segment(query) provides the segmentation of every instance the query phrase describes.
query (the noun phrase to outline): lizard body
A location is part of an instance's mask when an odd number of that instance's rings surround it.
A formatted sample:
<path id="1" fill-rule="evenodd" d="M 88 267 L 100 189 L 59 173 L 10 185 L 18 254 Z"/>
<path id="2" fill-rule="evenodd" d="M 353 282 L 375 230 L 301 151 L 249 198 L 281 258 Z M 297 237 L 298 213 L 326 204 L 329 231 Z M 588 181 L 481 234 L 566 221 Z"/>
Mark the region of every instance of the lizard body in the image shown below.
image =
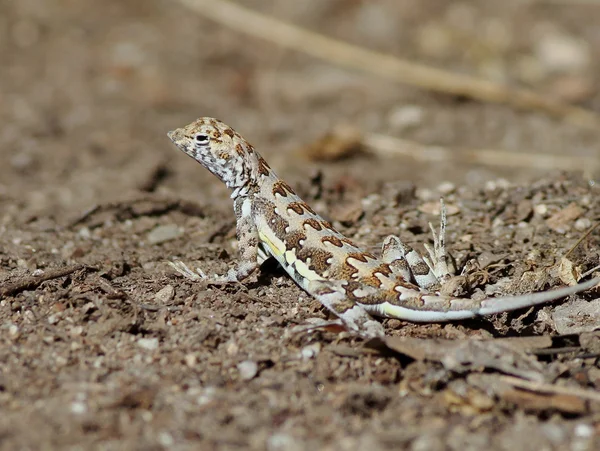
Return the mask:
<path id="1" fill-rule="evenodd" d="M 445 216 L 443 212 L 440 236 L 434 236 L 434 249 L 429 251 L 431 260 L 427 261 L 393 235 L 384 240 L 381 258 L 363 250 L 321 217 L 306 203 L 274 172 L 256 150 L 240 135 L 227 125 L 213 118 L 201 118 L 191 124 L 168 133 L 169 137 L 178 148 L 201 164 L 222 181 L 232 192 L 240 253 L 239 263 L 224 276 L 207 277 L 200 271 L 194 272 L 180 262 L 171 265 L 187 277 L 216 282 L 233 282 L 245 280 L 269 256 L 274 257 L 297 284 L 337 316 L 346 328 L 365 337 L 383 336 L 383 326 L 370 316 L 374 315 L 419 322 L 436 322 L 464 319 L 523 308 L 561 298 L 591 288 L 600 282 L 599 278 L 578 285 L 545 292 L 481 300 L 454 298 L 430 292 L 450 277 L 444 240 Z"/>

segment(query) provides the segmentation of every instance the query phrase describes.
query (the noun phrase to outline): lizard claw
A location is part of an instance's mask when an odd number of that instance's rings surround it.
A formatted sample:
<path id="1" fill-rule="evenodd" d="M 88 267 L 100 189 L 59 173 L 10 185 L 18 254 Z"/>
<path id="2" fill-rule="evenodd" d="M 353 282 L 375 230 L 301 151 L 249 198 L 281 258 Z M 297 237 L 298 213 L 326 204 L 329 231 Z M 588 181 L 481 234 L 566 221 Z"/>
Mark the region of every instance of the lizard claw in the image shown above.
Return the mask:
<path id="1" fill-rule="evenodd" d="M 424 257 L 425 261 L 432 270 L 438 280 L 442 285 L 452 277 L 453 273 L 450 258 L 446 249 L 446 238 L 445 240 L 447 221 L 447 216 L 446 207 L 443 198 L 440 198 L 440 227 L 438 233 L 430 222 L 429 226 L 433 236 L 434 243 L 433 248 L 426 243 L 423 244 L 430 257 Z"/>
<path id="2" fill-rule="evenodd" d="M 235 275 L 235 271 L 231 270 L 227 275 L 221 276 L 208 276 L 201 268 L 197 267 L 193 270 L 181 261 L 177 260 L 172 262 L 171 261 L 167 262 L 175 271 L 184 277 L 195 282 L 204 282 L 205 284 L 216 285 L 224 285 L 239 282 Z"/>
<path id="3" fill-rule="evenodd" d="M 209 280 L 207 276 L 199 267 L 194 271 L 181 261 L 177 260 L 172 262 L 171 261 L 167 262 L 173 269 L 184 277 L 189 279 L 193 281 L 204 281 Z"/>

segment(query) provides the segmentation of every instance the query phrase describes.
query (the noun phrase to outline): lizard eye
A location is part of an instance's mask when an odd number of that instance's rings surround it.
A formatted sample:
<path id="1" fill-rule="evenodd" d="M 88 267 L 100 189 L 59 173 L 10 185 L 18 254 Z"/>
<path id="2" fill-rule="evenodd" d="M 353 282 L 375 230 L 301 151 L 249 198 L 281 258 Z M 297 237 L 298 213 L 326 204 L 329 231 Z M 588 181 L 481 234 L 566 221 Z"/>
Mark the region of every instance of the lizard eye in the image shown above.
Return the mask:
<path id="1" fill-rule="evenodd" d="M 204 134 L 199 134 L 195 135 L 195 140 L 197 144 L 205 145 L 206 144 L 209 142 L 209 136 L 208 136 Z"/>

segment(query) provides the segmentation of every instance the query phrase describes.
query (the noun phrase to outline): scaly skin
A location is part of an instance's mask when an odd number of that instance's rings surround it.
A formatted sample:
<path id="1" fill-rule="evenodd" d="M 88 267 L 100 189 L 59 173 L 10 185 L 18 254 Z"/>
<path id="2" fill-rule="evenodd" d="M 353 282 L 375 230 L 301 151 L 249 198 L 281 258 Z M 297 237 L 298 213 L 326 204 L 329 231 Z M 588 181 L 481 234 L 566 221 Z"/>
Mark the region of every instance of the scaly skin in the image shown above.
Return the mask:
<path id="1" fill-rule="evenodd" d="M 237 222 L 237 235 L 240 252 L 238 265 L 223 276 L 208 277 L 193 272 L 180 262 L 172 265 L 181 273 L 195 280 L 202 279 L 215 282 L 235 282 L 245 280 L 268 256 L 273 256 L 296 283 L 337 316 L 346 328 L 365 337 L 384 336 L 383 326 L 370 315 L 420 322 L 437 322 L 470 318 L 533 306 L 586 290 L 600 283 L 599 278 L 574 286 L 551 291 L 478 301 L 453 298 L 429 292 L 450 277 L 444 240 L 445 218 L 442 214 L 442 227 L 438 238 L 434 234 L 435 247 L 428 262 L 393 235 L 384 240 L 381 259 L 363 250 L 339 232 L 296 195 L 292 188 L 279 178 L 255 149 L 240 135 L 227 125 L 213 118 L 202 118 L 167 134 L 177 147 L 200 163 L 230 188 Z"/>

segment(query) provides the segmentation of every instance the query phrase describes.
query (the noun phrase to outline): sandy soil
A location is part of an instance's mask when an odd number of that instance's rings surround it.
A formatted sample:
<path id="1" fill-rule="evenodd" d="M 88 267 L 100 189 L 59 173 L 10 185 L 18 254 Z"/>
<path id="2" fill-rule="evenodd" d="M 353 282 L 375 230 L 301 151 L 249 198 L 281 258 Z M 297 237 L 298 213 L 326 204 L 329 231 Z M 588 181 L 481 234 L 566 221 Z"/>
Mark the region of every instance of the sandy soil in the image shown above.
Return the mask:
<path id="1" fill-rule="evenodd" d="M 300 194 L 345 233 L 373 251 L 387 234 L 397 233 L 420 250 L 430 239 L 427 222 L 437 223 L 437 199 L 443 194 L 449 207 L 449 246 L 462 272 L 463 296 L 499 295 L 542 290 L 561 285 L 600 264 L 600 231 L 584 234 L 600 219 L 598 173 L 585 165 L 580 172 L 562 172 L 559 167 L 476 165 L 458 158 L 435 163 L 409 158 L 357 154 L 340 161 L 316 162 L 302 152 L 338 125 L 348 124 L 361 133 L 380 133 L 446 149 L 485 149 L 545 155 L 552 166 L 553 157 L 598 158 L 600 133 L 535 113 L 428 92 L 356 73 L 247 37 L 188 12 L 176 1 L 23 0 L 0 3 L 0 445 L 1 449 L 461 449 L 600 449 L 600 310 L 595 290 L 541 308 L 456 324 L 414 325 L 395 320 L 383 321 L 394 347 L 386 350 L 333 331 L 298 332 L 298 327 L 328 316 L 275 265 L 267 262 L 259 275 L 243 285 L 207 287 L 181 279 L 165 262 L 174 257 L 199 265 L 207 272 L 221 272 L 236 258 L 234 217 L 225 187 L 171 145 L 165 133 L 200 116 L 219 117 L 245 135 Z M 336 38 L 439 67 L 530 88 L 593 110 L 599 108 L 600 7 L 541 1 L 469 2 L 426 0 L 366 2 L 312 0 L 308 2 L 245 2 L 258 10 Z"/>

